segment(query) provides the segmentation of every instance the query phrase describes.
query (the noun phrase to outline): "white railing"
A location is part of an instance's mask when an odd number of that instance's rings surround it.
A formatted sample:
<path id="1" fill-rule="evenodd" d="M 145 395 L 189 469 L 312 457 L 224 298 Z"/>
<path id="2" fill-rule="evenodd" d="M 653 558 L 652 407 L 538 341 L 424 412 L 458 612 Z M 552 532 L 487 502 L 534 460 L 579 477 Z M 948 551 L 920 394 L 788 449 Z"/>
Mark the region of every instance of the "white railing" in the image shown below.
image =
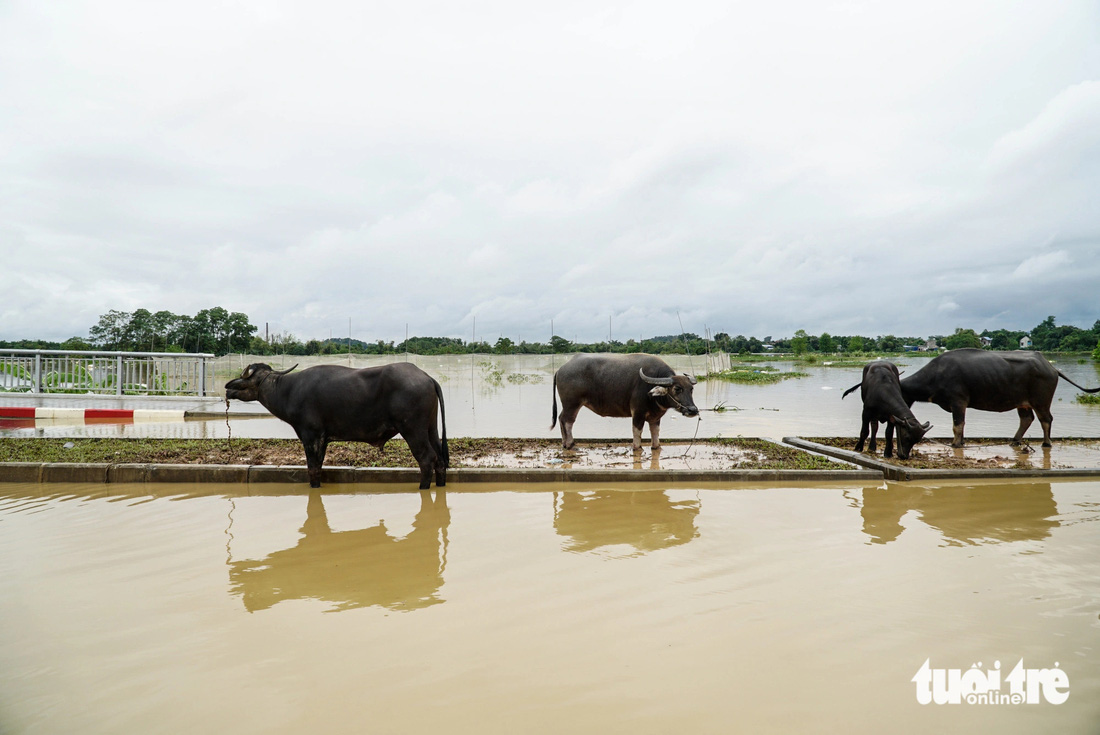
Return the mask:
<path id="1" fill-rule="evenodd" d="M 109 395 L 152 395 L 207 396 L 213 392 L 213 354 L 0 349 L 0 392 L 53 393 L 89 393 Z"/>

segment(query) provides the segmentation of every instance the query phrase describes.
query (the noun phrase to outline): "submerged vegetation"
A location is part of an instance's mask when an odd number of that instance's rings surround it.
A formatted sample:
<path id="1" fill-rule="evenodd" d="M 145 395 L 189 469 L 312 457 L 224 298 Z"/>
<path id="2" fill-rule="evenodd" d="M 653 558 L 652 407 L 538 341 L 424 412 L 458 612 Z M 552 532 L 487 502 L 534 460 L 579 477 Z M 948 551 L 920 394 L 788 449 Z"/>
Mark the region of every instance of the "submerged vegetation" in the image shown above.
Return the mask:
<path id="1" fill-rule="evenodd" d="M 699 377 L 700 380 L 719 380 L 742 384 L 756 385 L 775 384 L 787 379 L 794 379 L 807 377 L 808 373 L 794 371 L 782 372 L 772 366 L 764 366 L 752 369 L 733 369 L 707 373 Z"/>
<path id="2" fill-rule="evenodd" d="M 1076 396 L 1076 402 L 1087 405 L 1096 405 L 1100 406 L 1100 394 L 1093 394 L 1081 393 Z"/>

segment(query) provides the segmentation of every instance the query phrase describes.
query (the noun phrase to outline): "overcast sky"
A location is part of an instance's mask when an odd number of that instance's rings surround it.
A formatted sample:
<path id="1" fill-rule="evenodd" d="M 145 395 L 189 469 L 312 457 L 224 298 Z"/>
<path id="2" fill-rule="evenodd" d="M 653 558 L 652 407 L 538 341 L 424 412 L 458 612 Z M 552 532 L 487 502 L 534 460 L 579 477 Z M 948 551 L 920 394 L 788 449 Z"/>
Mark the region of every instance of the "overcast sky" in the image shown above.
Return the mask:
<path id="1" fill-rule="evenodd" d="M 105 311 L 143 308 L 189 314 L 218 305 L 304 339 L 347 335 L 370 341 L 419 335 L 547 340 L 551 332 L 588 342 L 690 331 L 781 337 L 802 328 L 811 333 L 924 336 L 969 328 L 1030 328 L 1049 315 L 1084 328 L 1100 318 L 1100 4 L 1089 2 L 636 2 L 354 2 L 350 0 L 161 3 L 0 0 L 0 339 L 82 337 Z"/>

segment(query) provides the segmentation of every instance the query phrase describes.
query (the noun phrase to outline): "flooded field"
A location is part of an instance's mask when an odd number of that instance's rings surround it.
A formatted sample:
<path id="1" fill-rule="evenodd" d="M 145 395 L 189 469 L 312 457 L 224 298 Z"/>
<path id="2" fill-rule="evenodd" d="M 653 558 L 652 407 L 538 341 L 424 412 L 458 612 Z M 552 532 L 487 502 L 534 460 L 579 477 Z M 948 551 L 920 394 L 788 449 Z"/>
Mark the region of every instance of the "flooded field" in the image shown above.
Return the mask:
<path id="1" fill-rule="evenodd" d="M 861 408 L 858 393 L 841 401 L 843 391 L 862 380 L 860 367 L 795 366 L 792 362 L 775 361 L 769 365 L 788 372 L 796 369 L 808 376 L 769 385 L 744 385 L 708 379 L 695 387 L 695 403 L 705 411 L 696 420 L 669 411 L 662 423 L 661 437 L 672 439 L 707 437 L 858 436 Z M 465 356 L 409 357 L 441 382 L 445 397 L 449 436 L 560 438 L 558 429 L 550 429 L 553 372 L 564 363 L 564 356 Z M 86 425 L 0 422 L 1 436 L 157 436 L 187 438 L 220 438 L 225 436 L 294 438 L 290 427 L 277 419 L 235 418 L 228 422 L 216 415 L 226 407 L 217 400 L 196 403 L 216 416 L 210 420 L 159 424 L 116 424 Z M 1100 437 L 1100 407 L 1076 404 L 1077 389 L 1062 380 L 1055 394 L 1053 436 Z M 967 412 L 966 436 L 1011 437 L 1019 423 L 1015 413 Z M 631 436 L 630 420 L 602 418 L 584 409 L 575 424 L 576 438 L 619 439 Z M 302 367 L 323 362 L 341 362 L 336 355 L 325 358 L 252 358 L 234 355 L 219 359 L 218 374 L 234 378 L 249 361 L 264 359 L 281 369 L 301 361 Z M 914 411 L 920 420 L 933 423 L 929 437 L 951 437 L 951 415 L 930 404 L 915 404 Z M 1100 372 L 1092 362 L 1063 361 L 1056 366 L 1083 386 L 1100 386 Z M 675 368 L 692 374 L 707 371 L 704 357 L 666 356 L 666 360 Z M 914 356 L 896 359 L 903 371 L 916 372 L 928 359 Z M 354 367 L 366 367 L 404 358 L 355 357 Z M 0 393 L 0 400 L 8 405 L 31 398 Z M 257 405 L 232 401 L 232 410 L 261 410 Z M 86 398 L 87 407 L 112 406 L 110 400 Z M 1029 437 L 1042 437 L 1038 421 L 1029 429 Z"/>
<path id="2" fill-rule="evenodd" d="M 504 487 L 429 495 L 386 487 L 338 486 L 310 496 L 294 485 L 0 485 L 0 731 L 7 733 L 435 733 L 900 732 L 1093 733 L 1100 718 L 1100 482 L 1018 482 L 636 488 L 588 486 Z M 1064 671 L 1068 698 L 1063 704 L 918 704 L 915 678 L 926 659 L 934 669 L 1011 669 L 1022 659 L 1026 668 Z"/>

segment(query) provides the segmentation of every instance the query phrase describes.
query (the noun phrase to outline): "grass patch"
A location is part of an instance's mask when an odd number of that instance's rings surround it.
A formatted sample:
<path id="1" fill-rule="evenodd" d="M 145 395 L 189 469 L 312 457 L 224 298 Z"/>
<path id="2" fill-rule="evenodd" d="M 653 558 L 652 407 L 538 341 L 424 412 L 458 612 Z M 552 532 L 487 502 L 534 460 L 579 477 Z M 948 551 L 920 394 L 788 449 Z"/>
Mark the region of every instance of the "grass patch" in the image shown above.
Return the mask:
<path id="1" fill-rule="evenodd" d="M 731 446 L 755 456 L 751 461 L 736 465 L 731 469 L 780 469 L 803 470 L 834 470 L 843 467 L 825 457 L 808 453 L 787 445 L 782 445 L 760 439 L 740 438 L 720 438 L 707 440 L 719 445 Z"/>
<path id="2" fill-rule="evenodd" d="M 1091 394 L 1081 393 L 1076 396 L 1076 402 L 1087 405 L 1100 405 L 1100 394 Z"/>
<path id="3" fill-rule="evenodd" d="M 751 369 L 735 369 L 709 373 L 700 377 L 700 380 L 721 380 L 741 384 L 774 384 L 789 379 L 808 377 L 808 373 L 792 371 L 788 372 L 780 372 L 774 367 L 766 366 L 761 368 Z"/>

